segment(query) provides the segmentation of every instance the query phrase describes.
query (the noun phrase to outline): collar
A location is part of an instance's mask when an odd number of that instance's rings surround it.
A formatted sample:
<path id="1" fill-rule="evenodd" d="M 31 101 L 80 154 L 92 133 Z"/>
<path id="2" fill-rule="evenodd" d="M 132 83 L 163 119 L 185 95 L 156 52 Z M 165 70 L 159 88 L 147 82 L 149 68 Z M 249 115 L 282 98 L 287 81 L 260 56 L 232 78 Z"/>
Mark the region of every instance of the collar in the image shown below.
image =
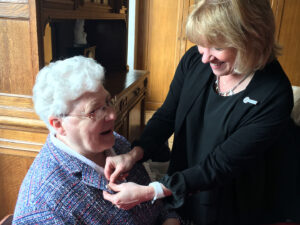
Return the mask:
<path id="1" fill-rule="evenodd" d="M 66 170 L 71 174 L 77 176 L 81 176 L 82 180 L 86 185 L 102 190 L 109 191 L 105 186 L 109 183 L 103 173 L 104 169 L 92 161 L 78 153 L 73 150 L 58 139 L 52 134 L 50 134 L 47 139 L 47 144 L 53 155 L 57 161 L 60 165 L 62 167 Z M 115 154 L 113 149 L 109 149 L 109 154 Z"/>

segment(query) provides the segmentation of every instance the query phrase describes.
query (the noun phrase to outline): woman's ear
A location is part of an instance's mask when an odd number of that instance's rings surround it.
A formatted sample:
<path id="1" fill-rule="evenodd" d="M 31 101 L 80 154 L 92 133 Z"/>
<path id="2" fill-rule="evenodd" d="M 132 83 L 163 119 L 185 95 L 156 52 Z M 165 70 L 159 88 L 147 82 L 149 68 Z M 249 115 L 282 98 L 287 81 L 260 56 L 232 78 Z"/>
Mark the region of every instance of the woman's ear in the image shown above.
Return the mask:
<path id="1" fill-rule="evenodd" d="M 50 116 L 49 119 L 49 123 L 55 130 L 58 134 L 63 136 L 65 135 L 65 131 L 62 123 L 62 119 L 58 117 L 52 116 Z"/>

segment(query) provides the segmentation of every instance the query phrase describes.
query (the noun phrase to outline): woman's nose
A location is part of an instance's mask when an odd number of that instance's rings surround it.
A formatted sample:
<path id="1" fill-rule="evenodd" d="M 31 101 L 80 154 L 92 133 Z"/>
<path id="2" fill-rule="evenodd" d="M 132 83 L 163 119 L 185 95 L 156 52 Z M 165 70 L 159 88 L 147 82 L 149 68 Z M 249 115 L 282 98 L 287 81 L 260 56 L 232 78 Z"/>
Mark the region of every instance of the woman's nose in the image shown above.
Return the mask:
<path id="1" fill-rule="evenodd" d="M 110 109 L 108 110 L 106 115 L 105 118 L 106 121 L 112 120 L 116 120 L 116 114 L 115 109 L 111 107 L 112 108 L 108 108 Z"/>
<path id="2" fill-rule="evenodd" d="M 211 57 L 210 50 L 208 48 L 204 48 L 206 49 L 203 49 L 202 58 L 202 62 L 205 63 L 209 63 L 211 59 Z"/>

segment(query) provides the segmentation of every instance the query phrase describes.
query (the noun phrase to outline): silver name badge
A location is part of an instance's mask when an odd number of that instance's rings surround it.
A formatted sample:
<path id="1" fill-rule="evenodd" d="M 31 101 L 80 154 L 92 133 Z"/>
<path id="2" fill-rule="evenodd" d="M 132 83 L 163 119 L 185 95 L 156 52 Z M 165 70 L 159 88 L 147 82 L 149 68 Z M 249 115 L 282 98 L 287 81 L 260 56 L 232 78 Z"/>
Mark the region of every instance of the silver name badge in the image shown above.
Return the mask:
<path id="1" fill-rule="evenodd" d="M 255 105 L 256 105 L 258 101 L 248 98 L 250 97 L 245 97 L 243 100 L 243 101 L 245 104 L 248 103 Z"/>

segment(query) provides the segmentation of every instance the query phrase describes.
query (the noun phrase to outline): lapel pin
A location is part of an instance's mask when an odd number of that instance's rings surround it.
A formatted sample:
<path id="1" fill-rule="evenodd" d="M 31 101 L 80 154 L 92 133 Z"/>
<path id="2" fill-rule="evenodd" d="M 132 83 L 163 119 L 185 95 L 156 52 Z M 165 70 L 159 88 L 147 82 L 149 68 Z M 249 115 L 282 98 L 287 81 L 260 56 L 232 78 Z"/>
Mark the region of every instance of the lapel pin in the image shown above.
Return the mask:
<path id="1" fill-rule="evenodd" d="M 248 103 L 255 105 L 257 104 L 257 101 L 249 98 L 250 97 L 245 97 L 243 100 L 243 101 L 245 104 Z"/>

